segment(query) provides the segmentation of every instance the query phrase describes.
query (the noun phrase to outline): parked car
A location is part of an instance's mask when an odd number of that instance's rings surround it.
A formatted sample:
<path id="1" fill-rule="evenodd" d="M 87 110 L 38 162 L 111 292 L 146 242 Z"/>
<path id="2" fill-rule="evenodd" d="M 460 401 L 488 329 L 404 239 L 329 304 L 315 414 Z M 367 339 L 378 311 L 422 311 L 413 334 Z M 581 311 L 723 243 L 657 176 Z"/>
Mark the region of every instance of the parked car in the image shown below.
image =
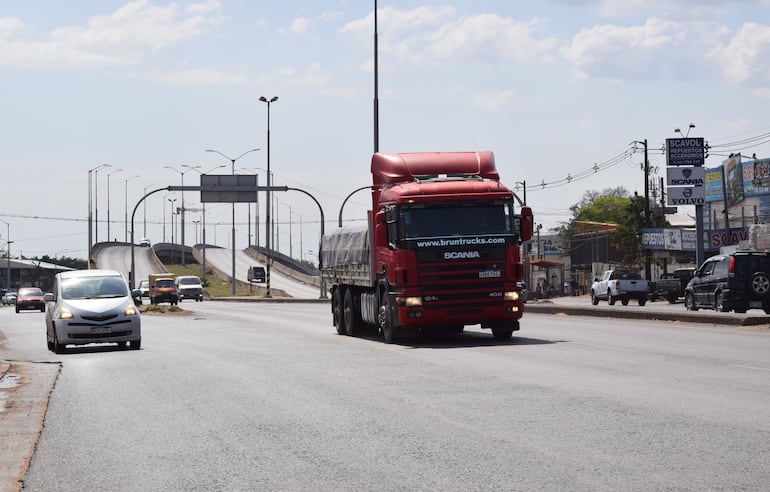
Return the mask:
<path id="1" fill-rule="evenodd" d="M 2 297 L 1 301 L 3 305 L 6 305 L 15 304 L 17 296 L 17 295 L 16 291 L 7 291 Z"/>
<path id="2" fill-rule="evenodd" d="M 196 276 L 178 276 L 176 280 L 177 291 L 180 303 L 184 299 L 194 299 L 198 302 L 203 300 L 203 287 L 200 278 Z"/>
<path id="3" fill-rule="evenodd" d="M 99 343 L 117 343 L 121 348 L 130 343 L 130 348 L 136 350 L 141 348 L 141 321 L 139 311 L 132 299 L 140 295 L 139 289 L 130 292 L 127 282 L 118 271 L 93 269 L 62 272 L 55 275 L 52 292 L 45 294 L 45 301 L 50 304 L 46 316 L 46 330 L 48 349 L 58 353 L 63 353 L 68 345 L 81 345 Z"/>
<path id="4" fill-rule="evenodd" d="M 662 274 L 660 278 L 655 282 L 655 286 L 650 299 L 654 301 L 659 297 L 665 298 L 670 303 L 675 303 L 679 298 L 684 296 L 686 287 L 689 282 L 694 276 L 695 268 L 680 268 L 671 273 Z"/>
<path id="5" fill-rule="evenodd" d="M 138 287 L 140 291 L 141 295 L 141 297 L 149 297 L 149 280 L 142 280 L 139 285 Z"/>
<path id="6" fill-rule="evenodd" d="M 151 246 L 151 242 L 150 239 L 146 238 L 144 238 L 140 240 L 139 245 L 141 247 L 149 247 Z"/>
<path id="7" fill-rule="evenodd" d="M 42 290 L 36 287 L 27 287 L 25 288 L 20 288 L 18 291 L 15 304 L 15 310 L 17 314 L 22 310 L 40 310 L 40 312 L 45 312 L 46 307 Z"/>
<path id="8" fill-rule="evenodd" d="M 738 313 L 744 313 L 751 308 L 762 309 L 770 315 L 770 253 L 741 251 L 726 255 L 717 255 L 705 260 L 697 270 L 685 289 L 685 305 L 688 310 L 697 310 L 703 308 L 723 312 L 732 310 Z"/>
<path id="9" fill-rule="evenodd" d="M 646 304 L 649 291 L 649 284 L 647 280 L 642 279 L 638 272 L 632 270 L 620 269 L 603 271 L 602 277 L 596 278 L 591 287 L 591 301 L 593 305 L 597 305 L 600 300 L 607 300 L 609 305 L 614 305 L 616 300 L 620 300 L 622 305 L 628 305 L 630 299 L 636 299 L 640 307 Z"/>

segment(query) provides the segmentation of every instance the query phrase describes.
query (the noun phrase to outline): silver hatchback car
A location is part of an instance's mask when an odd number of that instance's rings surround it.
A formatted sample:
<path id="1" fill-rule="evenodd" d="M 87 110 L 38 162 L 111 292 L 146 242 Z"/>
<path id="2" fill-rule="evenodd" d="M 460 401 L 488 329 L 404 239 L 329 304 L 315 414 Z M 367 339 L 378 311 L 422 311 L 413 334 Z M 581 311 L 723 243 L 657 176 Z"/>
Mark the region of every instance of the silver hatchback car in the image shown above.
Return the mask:
<path id="1" fill-rule="evenodd" d="M 81 345 L 101 343 L 116 343 L 123 348 L 130 343 L 130 348 L 137 350 L 141 348 L 141 318 L 133 298 L 140 295 L 139 289 L 131 292 L 123 276 L 117 271 L 96 269 L 61 272 L 55 275 L 52 292 L 45 294 L 44 299 L 48 304 L 46 312 L 47 347 L 57 353 L 63 353 L 68 345 Z"/>

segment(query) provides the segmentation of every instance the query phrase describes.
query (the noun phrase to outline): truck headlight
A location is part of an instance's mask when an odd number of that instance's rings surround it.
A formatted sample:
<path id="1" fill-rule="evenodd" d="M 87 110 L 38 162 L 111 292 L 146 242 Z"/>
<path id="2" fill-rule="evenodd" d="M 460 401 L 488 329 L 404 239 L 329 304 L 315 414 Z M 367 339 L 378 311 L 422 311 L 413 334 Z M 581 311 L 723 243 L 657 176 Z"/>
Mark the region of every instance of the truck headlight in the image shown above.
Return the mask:
<path id="1" fill-rule="evenodd" d="M 422 305 L 422 297 L 396 297 L 395 301 L 398 306 L 414 307 Z"/>
<path id="2" fill-rule="evenodd" d="M 518 301 L 520 297 L 520 293 L 517 291 L 508 291 L 504 293 L 504 300 L 507 301 Z"/>

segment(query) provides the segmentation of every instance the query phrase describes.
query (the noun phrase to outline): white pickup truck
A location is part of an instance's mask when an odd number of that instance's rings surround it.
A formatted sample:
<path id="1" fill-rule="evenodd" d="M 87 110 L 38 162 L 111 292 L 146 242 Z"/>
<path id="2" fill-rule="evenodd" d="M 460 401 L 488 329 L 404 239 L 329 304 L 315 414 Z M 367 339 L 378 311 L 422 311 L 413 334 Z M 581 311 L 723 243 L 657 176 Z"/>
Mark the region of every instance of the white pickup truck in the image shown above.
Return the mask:
<path id="1" fill-rule="evenodd" d="M 600 300 L 607 300 L 609 305 L 614 305 L 617 300 L 621 301 L 622 305 L 628 305 L 629 299 L 636 299 L 640 306 L 645 306 L 649 292 L 649 282 L 641 278 L 640 274 L 632 270 L 626 270 L 616 269 L 603 272 L 602 276 L 596 279 L 593 283 L 591 289 L 591 301 L 593 305 L 597 305 Z"/>

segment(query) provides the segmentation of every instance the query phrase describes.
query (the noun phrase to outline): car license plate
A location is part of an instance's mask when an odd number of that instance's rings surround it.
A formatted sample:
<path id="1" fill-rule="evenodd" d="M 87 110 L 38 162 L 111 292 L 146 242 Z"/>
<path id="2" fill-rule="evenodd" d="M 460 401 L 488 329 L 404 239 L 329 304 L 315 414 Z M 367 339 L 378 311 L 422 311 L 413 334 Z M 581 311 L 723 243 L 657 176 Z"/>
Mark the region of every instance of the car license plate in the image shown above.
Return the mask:
<path id="1" fill-rule="evenodd" d="M 479 278 L 497 278 L 501 277 L 501 271 L 499 270 L 487 270 L 483 271 L 479 271 Z"/>
<path id="2" fill-rule="evenodd" d="M 91 334 L 110 334 L 111 332 L 111 328 L 109 327 L 91 327 L 90 332 L 91 330 Z"/>
<path id="3" fill-rule="evenodd" d="M 761 309 L 762 307 L 762 302 L 760 301 L 750 301 L 749 306 L 751 308 Z"/>

